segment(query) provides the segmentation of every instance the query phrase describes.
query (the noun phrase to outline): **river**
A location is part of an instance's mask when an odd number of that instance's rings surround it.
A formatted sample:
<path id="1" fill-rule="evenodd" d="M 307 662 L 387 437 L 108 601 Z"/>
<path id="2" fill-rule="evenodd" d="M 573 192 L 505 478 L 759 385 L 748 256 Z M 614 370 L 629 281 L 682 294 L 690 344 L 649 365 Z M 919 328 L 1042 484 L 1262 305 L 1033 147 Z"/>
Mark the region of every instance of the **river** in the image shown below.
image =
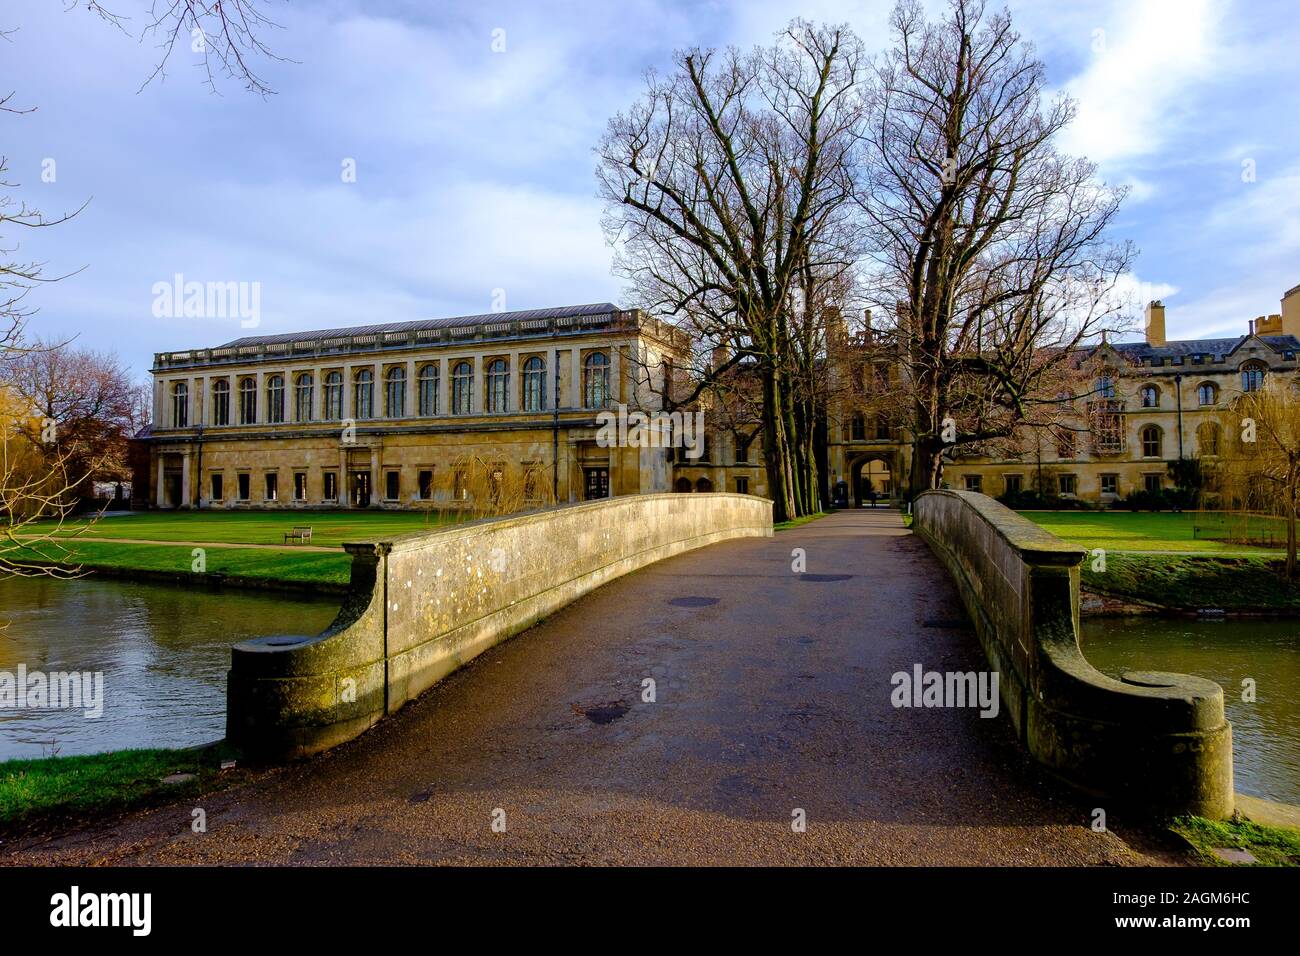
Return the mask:
<path id="1" fill-rule="evenodd" d="M 1125 670 L 1153 670 L 1186 673 L 1214 680 L 1224 688 L 1226 714 L 1233 726 L 1235 788 L 1240 792 L 1293 804 L 1300 804 L 1300 622 L 1243 619 L 1217 620 L 1135 618 L 1085 618 L 1080 644 L 1087 659 L 1102 672 L 1117 677 Z M 1243 700 L 1246 680 L 1254 681 L 1255 702 Z"/>
<path id="2" fill-rule="evenodd" d="M 29 672 L 100 672 L 103 676 L 103 713 L 95 719 L 81 709 L 0 707 L 0 759 L 82 754 L 128 748 L 190 746 L 220 739 L 225 733 L 226 679 L 232 644 L 251 637 L 282 633 L 314 635 L 325 628 L 337 612 L 340 598 L 289 595 L 88 578 L 61 580 L 45 578 L 0 578 L 0 671 L 16 675 L 20 664 Z"/>

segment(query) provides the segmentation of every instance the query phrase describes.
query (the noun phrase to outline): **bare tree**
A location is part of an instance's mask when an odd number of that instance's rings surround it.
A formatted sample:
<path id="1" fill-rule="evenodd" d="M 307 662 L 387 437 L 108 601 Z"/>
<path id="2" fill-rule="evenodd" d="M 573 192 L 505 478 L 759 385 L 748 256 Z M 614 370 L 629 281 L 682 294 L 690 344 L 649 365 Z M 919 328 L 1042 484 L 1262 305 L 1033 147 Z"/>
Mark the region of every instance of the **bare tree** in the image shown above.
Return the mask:
<path id="1" fill-rule="evenodd" d="M 1247 533 L 1251 514 L 1262 512 L 1281 515 L 1286 527 L 1285 577 L 1294 582 L 1297 574 L 1297 512 L 1300 501 L 1300 384 L 1271 375 L 1259 389 L 1237 395 L 1223 416 L 1223 432 L 1231 438 L 1219 465 L 1216 477 L 1222 491 L 1228 499 L 1246 512 Z"/>
<path id="2" fill-rule="evenodd" d="M 867 140 L 869 168 L 860 198 L 871 236 L 873 295 L 894 312 L 898 352 L 907 370 L 907 422 L 913 436 L 911 493 L 940 486 L 945 451 L 1010 436 L 1061 400 L 1053 380 L 1081 344 L 1105 331 L 1123 326 L 1116 282 L 1127 270 L 1133 254 L 1129 244 L 1111 244 L 1106 234 L 1126 192 L 1099 183 L 1092 162 L 1059 154 L 1054 141 L 1075 115 L 1074 105 L 1062 96 L 1045 105 L 1044 68 L 1014 30 L 1008 12 L 987 13 L 984 0 L 951 0 L 945 17 L 931 23 L 917 0 L 901 0 L 891 16 L 896 45 L 878 66 Z"/>
<path id="3" fill-rule="evenodd" d="M 279 26 L 264 13 L 268 0 L 150 0 L 139 33 L 140 39 L 154 42 L 159 51 L 159 58 L 153 70 L 140 86 L 141 90 L 155 79 L 163 79 L 178 45 L 198 55 L 207 86 L 216 93 L 218 74 L 244 85 L 247 90 L 265 96 L 274 92 L 252 66 L 258 59 L 282 60 L 262 40 L 262 33 Z M 125 33 L 131 34 L 132 17 L 120 12 L 125 2 L 98 0 L 68 0 L 67 9 L 82 7 Z"/>
<path id="4" fill-rule="evenodd" d="M 62 224 L 81 210 L 49 217 L 15 196 L 19 184 L 8 179 L 6 159 L 0 155 L 0 575 L 75 572 L 47 570 L 47 563 L 67 560 L 63 520 L 89 490 L 91 480 L 106 466 L 119 478 L 125 470 L 124 439 L 147 421 L 149 399 L 143 399 L 114 358 L 64 349 L 66 343 L 26 342 L 23 329 L 36 310 L 26 300 L 34 289 L 67 276 L 44 274 L 44 263 L 20 258 L 15 233 Z M 259 39 L 259 30 L 275 25 L 261 13 L 265 0 L 152 0 L 143 34 L 160 39 L 161 58 L 146 83 L 162 75 L 178 40 L 184 36 L 202 57 L 208 84 L 214 88 L 214 66 L 256 93 L 271 92 L 249 66 L 254 56 L 273 56 Z M 129 18 L 99 0 L 70 0 L 67 9 L 80 7 L 125 30 Z M 13 93 L 0 94 L 0 117 L 30 113 L 33 108 L 16 104 Z M 13 42 L 13 30 L 0 29 L 0 41 Z"/>
<path id="5" fill-rule="evenodd" d="M 669 406 L 689 404 L 724 385 L 733 369 L 751 367 L 760 384 L 764 459 L 777 520 L 817 510 L 819 481 L 808 430 L 815 417 L 800 398 L 824 349 L 825 292 L 852 268 L 857 256 L 852 218 L 853 130 L 860 118 L 864 60 L 859 41 L 845 27 L 817 27 L 795 20 L 772 47 L 747 53 L 693 49 L 677 53 L 671 77 L 648 76 L 645 96 L 626 113 L 614 116 L 598 148 L 600 192 L 606 203 L 605 230 L 616 251 L 616 270 L 631 281 L 631 293 L 644 309 L 672 316 L 691 333 L 694 349 L 692 384 L 681 396 L 665 395 Z"/>

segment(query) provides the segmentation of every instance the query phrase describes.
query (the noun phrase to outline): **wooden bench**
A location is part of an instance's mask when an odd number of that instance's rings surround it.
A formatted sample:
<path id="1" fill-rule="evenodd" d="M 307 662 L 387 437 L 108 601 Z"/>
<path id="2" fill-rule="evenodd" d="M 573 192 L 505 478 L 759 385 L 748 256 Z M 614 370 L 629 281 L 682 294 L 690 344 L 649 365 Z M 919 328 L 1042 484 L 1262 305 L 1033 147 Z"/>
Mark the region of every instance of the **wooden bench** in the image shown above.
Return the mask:
<path id="1" fill-rule="evenodd" d="M 284 540 L 286 543 L 293 542 L 309 542 L 312 537 L 312 528 L 309 526 L 294 526 L 292 530 L 284 533 Z"/>

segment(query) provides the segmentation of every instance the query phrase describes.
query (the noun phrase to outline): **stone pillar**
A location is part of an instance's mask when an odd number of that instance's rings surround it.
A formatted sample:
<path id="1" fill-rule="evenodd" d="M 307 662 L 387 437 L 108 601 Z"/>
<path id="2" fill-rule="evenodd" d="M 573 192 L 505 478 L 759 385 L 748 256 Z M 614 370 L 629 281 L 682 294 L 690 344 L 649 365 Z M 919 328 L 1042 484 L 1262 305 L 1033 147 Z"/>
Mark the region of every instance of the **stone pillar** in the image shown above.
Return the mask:
<path id="1" fill-rule="evenodd" d="M 266 404 L 264 394 L 264 382 L 265 372 L 259 369 L 255 374 L 254 419 L 254 423 L 261 423 L 265 421 L 265 410 Z"/>
<path id="2" fill-rule="evenodd" d="M 372 446 L 370 450 L 370 502 L 372 506 L 378 501 L 381 500 L 380 491 L 378 487 L 378 479 L 380 475 L 380 449 L 376 446 Z"/>
<path id="3" fill-rule="evenodd" d="M 615 405 L 621 403 L 623 392 L 621 378 L 621 349 L 616 345 L 610 348 L 610 390 L 609 403 Z"/>
<path id="4" fill-rule="evenodd" d="M 486 384 L 484 373 L 483 356 L 480 351 L 474 355 L 472 360 L 473 366 L 472 413 L 478 415 L 483 413 Z"/>
<path id="5" fill-rule="evenodd" d="M 317 367 L 312 369 L 313 383 L 312 398 L 310 404 L 311 413 L 313 422 L 323 420 L 323 399 L 325 386 L 323 369 Z"/>
<path id="6" fill-rule="evenodd" d="M 523 378 L 520 366 L 520 353 L 516 350 L 508 354 L 508 377 L 507 402 L 506 413 L 518 412 L 522 407 L 521 393 L 523 384 Z"/>
<path id="7" fill-rule="evenodd" d="M 351 508 L 349 489 L 348 452 L 346 447 L 340 447 L 339 476 L 336 500 L 340 508 Z"/>
<path id="8" fill-rule="evenodd" d="M 412 358 L 406 362 L 406 374 L 404 408 L 404 418 L 416 417 L 418 413 L 418 401 L 419 397 L 416 360 Z"/>
<path id="9" fill-rule="evenodd" d="M 343 389 L 342 416 L 343 420 L 355 418 L 354 399 L 353 366 L 345 363 L 342 370 L 343 378 Z"/>
<path id="10" fill-rule="evenodd" d="M 191 499 L 191 468 L 192 452 L 186 451 L 182 453 L 182 466 L 181 497 L 180 506 L 184 508 L 190 507 Z"/>
<path id="11" fill-rule="evenodd" d="M 552 411 L 559 406 L 558 390 L 556 386 L 558 379 L 558 351 L 553 345 L 547 352 L 544 376 L 543 395 L 543 409 Z"/>
<path id="12" fill-rule="evenodd" d="M 157 453 L 156 494 L 156 503 L 159 508 L 165 507 L 166 503 L 165 492 L 165 467 L 164 463 L 165 457 L 160 448 Z"/>
<path id="13" fill-rule="evenodd" d="M 569 407 L 576 408 L 582 408 L 584 399 L 582 375 L 581 350 L 576 344 L 571 350 L 571 374 Z"/>
<path id="14" fill-rule="evenodd" d="M 451 363 L 444 357 L 438 357 L 434 361 L 438 368 L 437 391 L 437 415 L 444 416 L 450 414 L 449 395 L 450 382 L 449 384 Z"/>

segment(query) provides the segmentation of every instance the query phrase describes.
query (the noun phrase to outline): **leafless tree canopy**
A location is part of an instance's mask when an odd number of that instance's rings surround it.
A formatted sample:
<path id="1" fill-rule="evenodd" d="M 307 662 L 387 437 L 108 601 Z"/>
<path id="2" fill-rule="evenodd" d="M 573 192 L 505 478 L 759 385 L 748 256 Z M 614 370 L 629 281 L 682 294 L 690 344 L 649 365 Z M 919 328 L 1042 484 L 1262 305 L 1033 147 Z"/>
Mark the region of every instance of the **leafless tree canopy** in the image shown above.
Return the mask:
<path id="1" fill-rule="evenodd" d="M 179 44 L 182 53 L 198 55 L 207 86 L 215 93 L 219 76 L 241 83 L 251 92 L 268 95 L 274 92 L 254 68 L 259 60 L 281 60 L 263 40 L 265 33 L 279 26 L 265 12 L 270 5 L 269 0 L 150 0 L 133 4 L 123 0 L 67 0 L 68 9 L 81 7 L 128 34 L 138 30 L 141 40 L 153 43 L 159 51 L 156 67 L 142 83 L 141 90 L 155 79 L 164 79 Z M 138 12 L 122 12 L 132 7 L 146 7 Z"/>
<path id="2" fill-rule="evenodd" d="M 648 76 L 645 94 L 628 112 L 614 117 L 598 148 L 600 193 L 606 202 L 605 230 L 616 251 L 617 270 L 631 282 L 631 292 L 641 307 L 675 317 L 692 335 L 696 345 L 695 386 L 685 398 L 690 402 L 724 382 L 733 369 L 749 366 L 761 381 L 764 442 L 769 481 L 778 516 L 800 514 L 818 507 L 818 478 L 811 437 L 812 409 L 799 407 L 795 387 L 821 349 L 823 318 L 818 309 L 853 267 L 859 253 L 851 199 L 856 168 L 854 128 L 861 116 L 864 57 L 858 39 L 845 27 L 818 27 L 796 20 L 774 46 L 749 52 L 690 49 L 677 54 L 671 77 Z"/>
<path id="3" fill-rule="evenodd" d="M 1106 235 L 1125 193 L 1099 183 L 1094 163 L 1058 153 L 1054 140 L 1074 116 L 1074 105 L 1063 97 L 1044 103 L 1044 67 L 1014 30 L 1006 11 L 989 12 L 981 0 L 953 0 L 943 20 L 928 21 L 918 0 L 902 0 L 891 18 L 896 43 L 876 69 L 873 107 L 865 135 L 870 167 L 860 199 L 870 232 L 874 295 L 896 310 L 898 343 L 912 379 L 909 422 L 915 436 L 912 491 L 939 485 L 945 448 L 944 419 L 956 424 L 956 446 L 1007 437 L 1023 424 L 1036 422 L 1058 398 L 1051 381 L 1082 341 L 1121 324 L 1116 282 L 1127 270 L 1133 254 L 1128 243 L 1113 244 Z"/>

